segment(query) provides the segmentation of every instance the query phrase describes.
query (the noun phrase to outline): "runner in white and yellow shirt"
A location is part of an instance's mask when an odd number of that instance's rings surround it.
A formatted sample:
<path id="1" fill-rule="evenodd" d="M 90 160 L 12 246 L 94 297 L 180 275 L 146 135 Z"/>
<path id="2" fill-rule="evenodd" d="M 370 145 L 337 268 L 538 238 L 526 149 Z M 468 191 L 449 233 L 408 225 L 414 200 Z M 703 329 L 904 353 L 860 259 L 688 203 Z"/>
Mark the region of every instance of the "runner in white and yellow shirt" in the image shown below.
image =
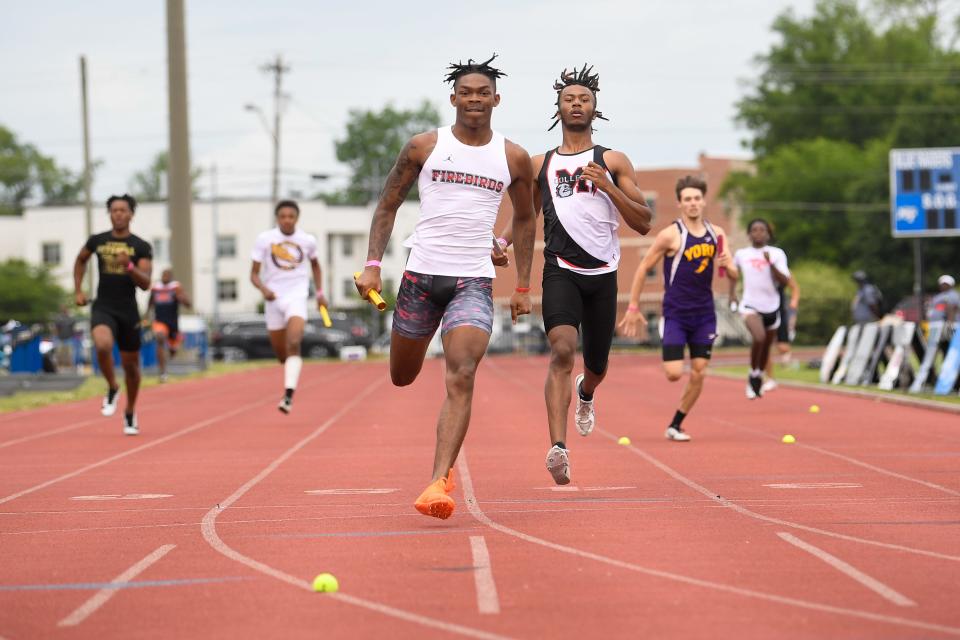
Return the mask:
<path id="1" fill-rule="evenodd" d="M 266 323 L 272 347 L 280 362 L 284 364 L 284 396 L 277 408 L 286 415 L 291 411 L 293 393 L 296 388 L 302 366 L 300 351 L 307 314 L 307 305 L 311 270 L 315 282 L 318 307 L 328 304 L 323 294 L 321 269 L 317 257 L 317 241 L 315 237 L 297 228 L 299 208 L 296 202 L 286 199 L 275 206 L 277 226 L 260 234 L 257 238 L 252 254 L 251 281 L 264 295 Z"/>

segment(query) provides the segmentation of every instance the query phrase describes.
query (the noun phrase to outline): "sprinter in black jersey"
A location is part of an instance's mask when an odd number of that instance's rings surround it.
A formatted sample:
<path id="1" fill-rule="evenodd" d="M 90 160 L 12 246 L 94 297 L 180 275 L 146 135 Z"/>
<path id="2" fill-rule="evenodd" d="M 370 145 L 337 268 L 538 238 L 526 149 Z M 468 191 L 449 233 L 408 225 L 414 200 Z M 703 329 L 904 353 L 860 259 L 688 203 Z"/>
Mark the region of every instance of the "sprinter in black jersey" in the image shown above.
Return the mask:
<path id="1" fill-rule="evenodd" d="M 590 435 L 595 425 L 595 391 L 606 375 L 617 312 L 617 271 L 620 255 L 618 228 L 621 220 L 643 236 L 651 229 L 652 213 L 636 183 L 634 167 L 625 154 L 595 144 L 592 139 L 594 120 L 605 119 L 596 107 L 599 78 L 586 63 L 582 69 L 564 70 L 553 87 L 557 94 L 554 120 L 562 126 L 562 145 L 532 159 L 534 181 L 534 210 L 543 214 L 545 243 L 542 300 L 543 321 L 552 352 L 544 390 L 551 443 L 545 466 L 558 485 L 569 484 L 570 474 L 566 435 L 572 385 L 576 390 L 575 425 L 582 436 Z M 578 332 L 583 338 L 583 372 L 571 380 L 576 358 Z"/>
<path id="2" fill-rule="evenodd" d="M 88 260 L 95 254 L 97 258 L 99 281 L 91 315 L 91 331 L 98 363 L 109 388 L 100 409 L 103 416 L 112 416 L 116 411 L 119 393 L 112 356 L 114 344 L 118 345 L 127 389 L 127 405 L 125 410 L 123 431 L 125 435 L 137 435 L 139 431 L 135 408 L 141 378 L 139 361 L 140 341 L 140 319 L 136 296 L 136 287 L 146 291 L 150 287 L 152 267 L 152 250 L 147 242 L 131 233 L 130 226 L 137 204 L 132 196 L 111 196 L 106 202 L 112 225 L 111 231 L 92 235 L 78 254 L 74 267 L 75 301 L 78 306 L 85 306 L 89 300 L 81 288 Z"/>

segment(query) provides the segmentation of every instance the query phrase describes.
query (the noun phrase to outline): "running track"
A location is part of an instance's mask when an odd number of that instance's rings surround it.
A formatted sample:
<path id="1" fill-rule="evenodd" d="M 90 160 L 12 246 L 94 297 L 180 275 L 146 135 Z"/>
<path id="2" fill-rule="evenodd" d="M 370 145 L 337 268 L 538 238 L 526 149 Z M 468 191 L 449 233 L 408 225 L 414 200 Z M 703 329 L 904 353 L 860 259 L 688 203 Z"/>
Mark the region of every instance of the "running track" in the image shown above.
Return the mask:
<path id="1" fill-rule="evenodd" d="M 457 468 L 457 512 L 445 522 L 415 513 L 411 503 L 429 479 L 435 419 L 441 401 L 442 363 L 428 360 L 420 379 L 409 389 L 392 388 L 383 362 L 307 365 L 291 416 L 275 411 L 280 368 L 151 388 L 141 394 L 141 437 L 123 438 L 119 418 L 99 418 L 96 400 L 0 415 L 0 638 L 415 638 L 442 637 L 505 638 L 811 638 L 932 638 L 960 636 L 960 424 L 957 415 L 784 387 L 754 403 L 743 398 L 743 383 L 712 377 L 687 427 L 693 443 L 669 443 L 661 438 L 682 387 L 665 382 L 655 356 L 617 356 L 597 396 L 598 430 L 587 439 L 570 432 L 573 484 L 557 491 L 542 464 L 549 445 L 542 401 L 544 358 L 489 358 L 479 372 L 471 430 Z M 313 594 L 309 581 L 324 570 L 340 578 L 339 594 Z M 798 436 L 795 446 L 779 443 L 787 431 Z M 633 439 L 630 448 L 615 444 L 622 434 Z"/>

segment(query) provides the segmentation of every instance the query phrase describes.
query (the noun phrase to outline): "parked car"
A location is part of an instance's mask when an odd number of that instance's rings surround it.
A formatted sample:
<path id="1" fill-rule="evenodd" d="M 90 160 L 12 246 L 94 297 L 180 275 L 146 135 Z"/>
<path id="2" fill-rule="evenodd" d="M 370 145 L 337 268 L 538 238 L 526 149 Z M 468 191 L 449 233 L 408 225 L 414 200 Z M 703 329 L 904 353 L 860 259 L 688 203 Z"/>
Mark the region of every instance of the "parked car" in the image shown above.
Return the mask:
<path id="1" fill-rule="evenodd" d="M 211 342 L 212 352 L 214 359 L 232 361 L 269 358 L 275 357 L 269 340 L 269 336 L 263 318 L 228 321 L 214 331 Z M 335 327 L 328 328 L 308 322 L 305 325 L 301 351 L 302 355 L 310 358 L 337 357 L 342 346 L 349 344 L 350 334 Z"/>
<path id="2" fill-rule="evenodd" d="M 348 336 L 345 345 L 360 345 L 368 348 L 372 345 L 374 338 L 368 325 L 360 318 L 355 315 L 350 314 L 340 311 L 329 311 L 333 329 L 343 332 Z M 312 317 L 308 319 L 308 323 L 321 331 L 330 331 L 322 325 L 322 321 L 319 317 Z"/>

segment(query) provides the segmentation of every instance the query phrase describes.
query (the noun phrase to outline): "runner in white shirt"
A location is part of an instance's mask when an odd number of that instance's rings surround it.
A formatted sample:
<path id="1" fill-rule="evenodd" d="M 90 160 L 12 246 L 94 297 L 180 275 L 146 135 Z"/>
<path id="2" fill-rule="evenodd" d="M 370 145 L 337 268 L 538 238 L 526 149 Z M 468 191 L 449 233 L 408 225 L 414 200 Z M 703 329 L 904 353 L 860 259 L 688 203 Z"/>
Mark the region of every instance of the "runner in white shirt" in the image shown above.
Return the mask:
<path id="1" fill-rule="evenodd" d="M 413 183 L 419 180 L 420 218 L 412 239 L 412 248 L 397 297 L 393 321 L 390 355 L 390 377 L 396 386 L 410 385 L 420 372 L 429 343 L 440 324 L 446 369 L 446 397 L 438 421 L 432 481 L 414 503 L 421 514 L 446 519 L 454 512 L 452 468 L 468 428 L 476 370 L 486 350 L 493 324 L 492 279 L 495 275 L 492 261 L 493 227 L 503 195 L 509 192 L 515 211 L 513 228 L 517 269 L 517 288 L 510 301 L 513 318 L 530 312 L 529 282 L 535 233 L 531 161 L 526 151 L 491 129 L 491 116 L 500 99 L 495 81 L 505 74 L 489 65 L 493 58 L 482 63 L 450 64 L 447 80 L 454 86 L 449 100 L 456 109 L 455 125 L 415 135 L 406 143 L 387 179 L 371 224 L 367 264 L 356 285 L 364 298 L 371 289 L 381 292 L 380 260 L 389 241 L 396 214 Z"/>
<path id="2" fill-rule="evenodd" d="M 738 308 L 752 337 L 751 356 L 751 370 L 748 377 L 747 397 L 753 399 L 762 396 L 763 372 L 768 362 L 770 348 L 781 322 L 780 312 L 781 298 L 778 286 L 785 286 L 791 280 L 786 255 L 781 249 L 767 245 L 773 240 L 772 228 L 766 220 L 758 218 L 751 221 L 747 227 L 752 246 L 739 249 L 734 256 L 734 262 L 743 281 L 743 291 Z M 731 282 L 731 299 L 735 298 L 736 277 Z"/>
<path id="3" fill-rule="evenodd" d="M 278 203 L 275 208 L 277 226 L 258 235 L 252 254 L 251 281 L 264 295 L 266 323 L 272 347 L 280 362 L 284 364 L 284 396 L 277 408 L 286 415 L 291 411 L 293 393 L 296 388 L 302 366 L 300 351 L 307 313 L 307 303 L 311 270 L 315 282 L 318 307 L 327 304 L 322 291 L 322 273 L 317 257 L 317 239 L 296 227 L 300 212 L 296 201 L 286 200 Z"/>

